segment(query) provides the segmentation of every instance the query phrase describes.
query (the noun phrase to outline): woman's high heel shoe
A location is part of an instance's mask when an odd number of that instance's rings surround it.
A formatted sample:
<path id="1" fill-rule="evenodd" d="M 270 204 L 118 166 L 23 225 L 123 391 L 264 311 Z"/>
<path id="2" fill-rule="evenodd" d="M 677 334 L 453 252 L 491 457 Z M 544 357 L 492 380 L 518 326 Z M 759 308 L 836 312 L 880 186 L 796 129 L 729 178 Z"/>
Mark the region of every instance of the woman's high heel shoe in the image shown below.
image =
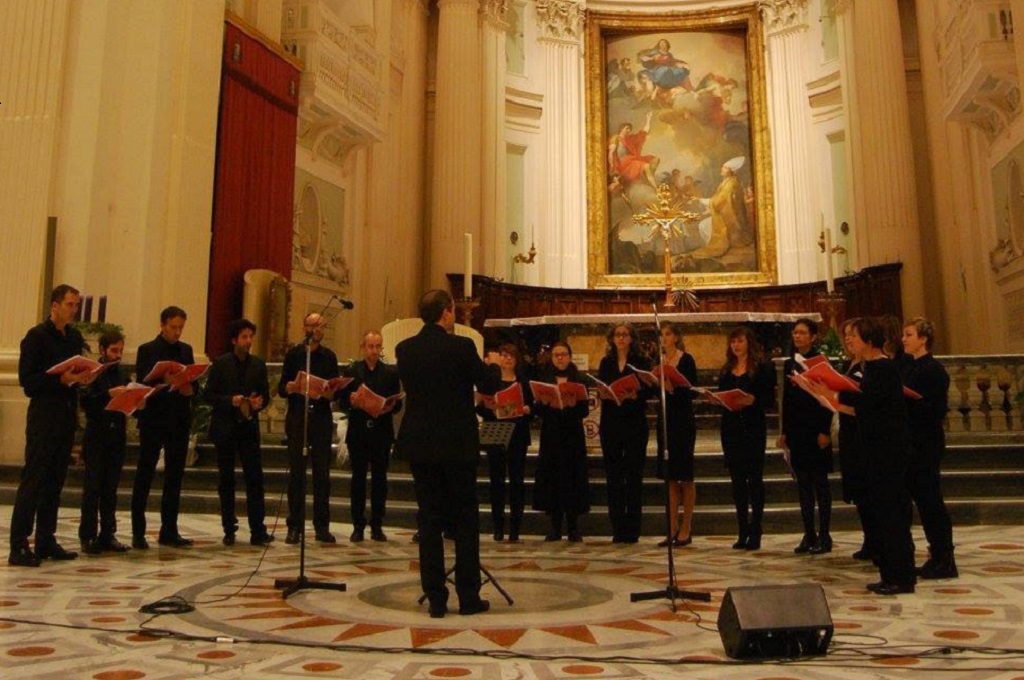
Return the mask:
<path id="1" fill-rule="evenodd" d="M 674 540 L 674 546 L 679 547 L 684 547 L 690 545 L 692 542 L 692 536 L 688 536 L 686 539 L 681 539 L 677 536 Z"/>

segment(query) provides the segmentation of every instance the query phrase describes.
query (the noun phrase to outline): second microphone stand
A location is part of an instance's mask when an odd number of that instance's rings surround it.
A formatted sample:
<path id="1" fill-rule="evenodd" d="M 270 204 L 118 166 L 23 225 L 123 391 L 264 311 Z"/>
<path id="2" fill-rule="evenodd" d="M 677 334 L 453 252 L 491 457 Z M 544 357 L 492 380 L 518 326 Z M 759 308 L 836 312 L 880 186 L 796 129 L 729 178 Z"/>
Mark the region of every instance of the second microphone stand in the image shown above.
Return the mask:
<path id="1" fill-rule="evenodd" d="M 676 600 L 683 599 L 710 602 L 711 598 L 710 593 L 680 590 L 677 585 L 674 562 L 674 533 L 672 529 L 672 519 L 671 495 L 668 488 L 673 482 L 667 473 L 669 468 L 667 397 L 665 386 L 664 356 L 661 344 L 661 325 L 656 302 L 652 302 L 657 338 L 656 342 L 658 349 L 658 365 L 663 367 L 660 381 L 661 437 L 661 444 L 659 452 L 665 472 L 665 507 L 667 546 L 667 565 L 668 575 L 666 588 L 660 590 L 630 593 L 630 601 L 634 602 L 665 598 L 670 600 L 673 613 L 677 610 Z"/>

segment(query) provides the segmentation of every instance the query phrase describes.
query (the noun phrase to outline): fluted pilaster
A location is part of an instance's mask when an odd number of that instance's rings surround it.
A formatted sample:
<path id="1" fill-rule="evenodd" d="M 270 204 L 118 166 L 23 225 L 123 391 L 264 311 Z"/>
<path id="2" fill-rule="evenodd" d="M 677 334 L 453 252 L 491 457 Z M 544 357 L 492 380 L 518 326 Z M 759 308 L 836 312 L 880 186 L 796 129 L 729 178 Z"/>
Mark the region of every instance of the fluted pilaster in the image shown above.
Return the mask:
<path id="1" fill-rule="evenodd" d="M 505 279 L 509 264 L 505 255 L 507 236 L 506 142 L 505 135 L 505 48 L 507 27 L 505 20 L 509 0 L 484 0 L 482 7 L 482 108 L 482 165 L 481 169 L 482 187 L 482 225 L 481 244 L 482 260 L 479 272 Z"/>
<path id="2" fill-rule="evenodd" d="M 444 274 L 462 270 L 462 235 L 467 232 L 474 235 L 474 263 L 479 263 L 481 250 L 481 40 L 479 30 L 479 0 L 438 0 L 439 13 L 437 53 L 430 248 L 429 285 L 446 286 Z M 474 264 L 475 271 L 479 271 L 479 264 Z"/>
<path id="3" fill-rule="evenodd" d="M 0 357 L 16 360 L 20 340 L 27 328 L 40 320 L 48 216 L 53 214 L 50 200 L 58 134 L 68 18 L 68 4 L 58 0 L 11 0 L 4 4 L 0 29 L 0 136 L 0 251 L 4 256 L 4 266 L 0 268 L 0 287 L 8 293 L 0 299 Z"/>
<path id="4" fill-rule="evenodd" d="M 869 0 L 841 0 L 836 6 L 843 75 L 844 102 L 849 126 L 853 181 L 855 262 L 856 267 L 899 261 L 904 265 L 901 279 L 904 313 L 911 315 L 924 312 L 924 300 L 921 251 L 916 198 L 915 173 L 901 32 L 897 3 Z"/>
<path id="5" fill-rule="evenodd" d="M 585 168 L 583 126 L 579 123 L 584 119 L 581 44 L 585 6 L 584 0 L 536 0 L 536 14 L 541 35 L 540 41 L 545 78 L 543 97 L 544 165 L 546 176 L 541 184 L 539 213 L 542 221 L 537 226 L 537 248 L 541 255 L 540 286 L 586 287 Z"/>
<path id="6" fill-rule="evenodd" d="M 816 249 L 819 205 L 813 198 L 816 194 L 811 167 L 809 103 L 806 96 L 807 62 L 808 0 L 761 0 L 759 7 L 764 19 L 770 78 L 769 92 L 775 181 L 775 209 L 779 256 L 779 284 L 796 283 L 824 278 L 823 261 Z"/>

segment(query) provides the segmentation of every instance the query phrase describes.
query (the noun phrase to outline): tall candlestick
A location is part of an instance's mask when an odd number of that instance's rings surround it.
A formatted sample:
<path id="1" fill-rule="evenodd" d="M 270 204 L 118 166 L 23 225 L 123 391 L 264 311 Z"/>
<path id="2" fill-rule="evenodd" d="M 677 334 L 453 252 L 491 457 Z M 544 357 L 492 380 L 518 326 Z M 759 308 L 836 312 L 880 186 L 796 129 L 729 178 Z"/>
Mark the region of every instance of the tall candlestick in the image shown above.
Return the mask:
<path id="1" fill-rule="evenodd" d="M 86 295 L 84 305 L 84 321 L 89 324 L 92 320 L 92 314 L 93 296 L 89 295 Z"/>
<path id="2" fill-rule="evenodd" d="M 834 291 L 834 282 L 832 258 L 832 233 L 830 228 L 826 228 L 824 231 L 825 255 L 825 268 L 827 291 L 831 295 Z"/>
<path id="3" fill-rule="evenodd" d="M 104 295 L 99 297 L 97 318 L 100 323 L 104 323 L 106 315 L 107 296 Z"/>
<path id="4" fill-rule="evenodd" d="M 469 299 L 473 298 L 472 265 L 472 234 L 467 232 L 464 236 L 464 298 Z"/>

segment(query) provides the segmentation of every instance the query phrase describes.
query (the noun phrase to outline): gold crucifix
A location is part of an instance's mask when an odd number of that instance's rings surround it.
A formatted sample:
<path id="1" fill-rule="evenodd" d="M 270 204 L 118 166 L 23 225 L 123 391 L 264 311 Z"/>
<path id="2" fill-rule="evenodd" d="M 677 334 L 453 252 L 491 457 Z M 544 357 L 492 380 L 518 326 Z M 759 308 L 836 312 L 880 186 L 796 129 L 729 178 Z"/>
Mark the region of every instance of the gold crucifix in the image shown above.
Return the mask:
<path id="1" fill-rule="evenodd" d="M 667 309 L 675 307 L 672 279 L 672 261 L 670 239 L 683 234 L 680 222 L 690 222 L 699 221 L 701 214 L 684 210 L 681 203 L 673 200 L 671 188 L 663 182 L 657 189 L 658 200 L 648 204 L 644 212 L 636 214 L 632 218 L 635 224 L 652 228 L 647 238 L 652 240 L 660 234 L 664 241 L 664 259 L 666 298 L 664 305 Z"/>

